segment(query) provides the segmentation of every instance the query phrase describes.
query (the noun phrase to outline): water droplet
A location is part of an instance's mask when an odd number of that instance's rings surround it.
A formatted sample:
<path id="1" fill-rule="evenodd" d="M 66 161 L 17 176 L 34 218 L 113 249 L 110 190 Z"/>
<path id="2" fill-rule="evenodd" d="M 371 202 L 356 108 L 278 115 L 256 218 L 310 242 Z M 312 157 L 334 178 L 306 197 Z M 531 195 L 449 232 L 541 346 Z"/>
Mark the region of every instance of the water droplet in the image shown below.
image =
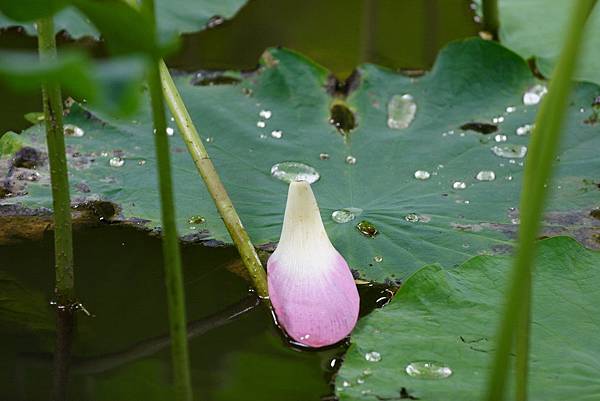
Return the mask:
<path id="1" fill-rule="evenodd" d="M 264 128 L 266 125 L 267 124 L 263 121 L 259 121 L 256 123 L 257 127 L 262 128 Z"/>
<path id="2" fill-rule="evenodd" d="M 516 129 L 516 134 L 520 136 L 522 136 L 528 134 L 533 130 L 534 126 L 533 124 L 526 124 L 522 126 L 521 126 Z"/>
<path id="3" fill-rule="evenodd" d="M 173 136 L 174 134 L 174 129 L 171 127 L 167 127 L 166 130 L 167 135 L 169 136 Z"/>
<path id="4" fill-rule="evenodd" d="M 377 362 L 381 361 L 381 356 L 379 352 L 375 351 L 370 351 L 372 352 L 367 352 L 365 355 L 365 360 L 371 362 Z"/>
<path id="5" fill-rule="evenodd" d="M 212 137 L 207 137 L 206 139 L 205 137 L 205 142 L 210 143 L 214 141 L 214 138 Z"/>
<path id="6" fill-rule="evenodd" d="M 453 189 L 461 190 L 466 189 L 467 186 L 465 182 L 459 181 L 457 181 L 453 183 L 452 186 Z"/>
<path id="7" fill-rule="evenodd" d="M 514 158 L 524 158 L 527 152 L 527 147 L 523 145 L 507 145 L 505 146 L 492 146 L 491 151 L 496 155 L 505 158 L 513 159 Z"/>
<path id="8" fill-rule="evenodd" d="M 373 259 L 375 262 L 379 263 L 383 261 L 383 257 L 378 255 L 376 256 L 374 256 Z"/>
<path id="9" fill-rule="evenodd" d="M 523 98 L 523 103 L 526 105 L 535 105 L 539 103 L 541 99 L 547 92 L 547 86 L 540 84 L 536 84 L 530 88 L 524 93 Z"/>
<path id="10" fill-rule="evenodd" d="M 296 181 L 305 181 L 311 184 L 319 180 L 320 174 L 311 166 L 298 162 L 281 162 L 272 166 L 271 171 L 271 175 L 276 178 L 285 182 L 290 183 Z"/>
<path id="11" fill-rule="evenodd" d="M 354 220 L 358 216 L 362 213 L 363 210 L 359 208 L 353 208 L 345 208 L 336 210 L 332 213 L 331 217 L 333 221 L 340 224 L 347 223 Z"/>
<path id="12" fill-rule="evenodd" d="M 280 130 L 274 130 L 271 132 L 271 136 L 276 139 L 280 139 L 282 138 L 283 132 Z"/>
<path id="13" fill-rule="evenodd" d="M 345 162 L 348 164 L 352 165 L 356 164 L 357 159 L 353 156 L 349 155 L 345 158 Z"/>
<path id="14" fill-rule="evenodd" d="M 418 170 L 414 172 L 414 177 L 417 179 L 421 180 L 425 180 L 429 179 L 431 175 L 428 171 L 422 170 Z"/>
<path id="15" fill-rule="evenodd" d="M 506 112 L 507 113 L 511 113 L 515 112 L 517 108 L 514 106 L 508 106 L 508 108 L 507 106 L 505 110 Z"/>
<path id="16" fill-rule="evenodd" d="M 137 164 L 141 166 L 145 165 L 146 164 L 146 160 L 144 159 L 140 159 Z"/>
<path id="17" fill-rule="evenodd" d="M 364 220 L 359 223 L 356 226 L 360 233 L 367 237 L 374 238 L 379 233 L 375 226 L 371 223 L 368 221 Z"/>
<path id="18" fill-rule="evenodd" d="M 85 131 L 79 127 L 75 125 L 71 124 L 65 124 L 64 127 L 64 135 L 74 137 L 83 137 L 85 133 Z"/>
<path id="19" fill-rule="evenodd" d="M 349 387 L 351 386 L 350 382 L 346 381 L 343 381 L 342 384 L 343 387 Z"/>
<path id="20" fill-rule="evenodd" d="M 518 225 L 520 223 L 520 219 L 518 218 L 513 218 L 512 217 L 511 222 L 514 225 Z"/>
<path id="21" fill-rule="evenodd" d="M 491 171 L 483 170 L 478 172 L 475 178 L 479 181 L 494 181 L 496 177 L 494 171 Z"/>
<path id="22" fill-rule="evenodd" d="M 268 136 L 262 133 L 260 135 L 259 133 L 259 138 L 262 139 L 266 139 L 267 137 Z"/>
<path id="23" fill-rule="evenodd" d="M 105 151 L 102 151 L 100 154 L 101 157 L 108 157 L 109 153 Z"/>
<path id="24" fill-rule="evenodd" d="M 405 370 L 408 375 L 415 378 L 424 379 L 442 379 L 447 378 L 452 375 L 452 371 L 449 367 L 439 363 L 431 361 L 417 361 L 413 362 L 406 366 Z"/>
<path id="25" fill-rule="evenodd" d="M 310 338 L 311 337 L 310 334 L 306 334 L 306 335 L 300 337 L 300 340 L 306 340 Z"/>
<path id="26" fill-rule="evenodd" d="M 123 158 L 119 157 L 111 157 L 113 158 L 109 159 L 109 165 L 112 167 L 121 167 L 124 165 L 125 161 Z"/>
<path id="27" fill-rule="evenodd" d="M 417 106 L 412 95 L 408 94 L 401 95 L 393 95 L 388 104 L 388 115 L 387 124 L 389 128 L 396 129 L 404 129 L 410 126 L 415 117 Z"/>
<path id="28" fill-rule="evenodd" d="M 188 219 L 188 224 L 201 224 L 206 222 L 204 221 L 206 221 L 204 217 L 199 215 L 195 215 L 197 216 L 193 216 Z"/>
<path id="29" fill-rule="evenodd" d="M 369 376 L 372 375 L 372 370 L 369 368 L 365 368 L 367 369 L 364 369 L 362 373 L 364 377 L 365 376 Z"/>
<path id="30" fill-rule="evenodd" d="M 492 118 L 492 122 L 495 124 L 502 123 L 504 121 L 504 117 L 502 116 L 497 116 L 499 117 L 494 117 Z"/>
<path id="31" fill-rule="evenodd" d="M 328 160 L 330 157 L 331 156 L 327 153 L 320 153 L 319 158 L 322 160 Z"/>
<path id="32" fill-rule="evenodd" d="M 513 180 L 513 176 L 509 175 L 505 177 L 506 180 L 511 181 Z"/>
<path id="33" fill-rule="evenodd" d="M 420 216 L 414 213 L 408 213 L 404 218 L 406 221 L 411 222 L 416 222 L 420 221 Z"/>
<path id="34" fill-rule="evenodd" d="M 507 140 L 507 136 L 503 134 L 497 134 L 494 136 L 494 140 L 497 142 L 506 142 Z"/>
<path id="35" fill-rule="evenodd" d="M 262 110 L 259 112 L 259 116 L 265 119 L 270 119 L 272 115 L 272 112 L 269 110 Z"/>

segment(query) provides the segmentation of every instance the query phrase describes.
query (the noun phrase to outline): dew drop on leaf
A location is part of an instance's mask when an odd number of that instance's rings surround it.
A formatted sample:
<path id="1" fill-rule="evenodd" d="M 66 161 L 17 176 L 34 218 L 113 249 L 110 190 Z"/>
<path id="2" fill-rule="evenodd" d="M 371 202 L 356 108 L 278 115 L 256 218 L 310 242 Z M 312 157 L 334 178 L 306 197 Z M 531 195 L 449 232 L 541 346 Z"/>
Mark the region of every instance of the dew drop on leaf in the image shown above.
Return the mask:
<path id="1" fill-rule="evenodd" d="M 355 157 L 351 155 L 349 155 L 345 158 L 345 162 L 348 164 L 352 165 L 356 164 L 356 160 L 357 161 Z"/>
<path id="2" fill-rule="evenodd" d="M 361 214 L 363 210 L 359 208 L 345 208 L 336 210 L 332 213 L 331 217 L 333 221 L 340 224 L 347 223 L 354 220 L 357 216 Z"/>
<path id="3" fill-rule="evenodd" d="M 494 181 L 496 177 L 494 171 L 484 170 L 478 172 L 475 178 L 479 181 Z"/>
<path id="4" fill-rule="evenodd" d="M 377 362 L 381 361 L 381 356 L 379 352 L 375 351 L 370 351 L 372 352 L 367 352 L 365 355 L 365 360 L 371 362 Z"/>
<path id="5" fill-rule="evenodd" d="M 415 378 L 424 379 L 444 379 L 449 377 L 453 372 L 449 367 L 439 363 L 431 361 L 415 361 L 406 366 L 405 371 L 408 375 Z"/>
<path id="6" fill-rule="evenodd" d="M 272 166 L 271 171 L 271 175 L 276 178 L 285 182 L 290 183 L 296 181 L 305 181 L 311 184 L 319 180 L 320 176 L 316 169 L 306 164 L 298 162 L 281 162 Z"/>
<path id="7" fill-rule="evenodd" d="M 523 145 L 507 145 L 505 146 L 494 146 L 490 149 L 494 154 L 500 157 L 512 159 L 517 158 L 523 158 L 527 153 L 527 147 Z"/>
<path id="8" fill-rule="evenodd" d="M 522 126 L 521 126 L 516 129 L 516 134 L 520 136 L 526 135 L 530 133 L 533 130 L 534 126 L 535 125 L 530 124 L 526 124 Z"/>
<path id="9" fill-rule="evenodd" d="M 206 221 L 204 217 L 202 216 L 197 215 L 189 218 L 188 221 L 189 224 L 201 224 L 205 222 Z"/>
<path id="10" fill-rule="evenodd" d="M 265 119 L 270 119 L 272 115 L 272 112 L 269 110 L 262 110 L 259 112 L 259 116 Z"/>
<path id="11" fill-rule="evenodd" d="M 379 233 L 375 226 L 367 220 L 364 220 L 359 223 L 356 226 L 360 233 L 367 237 L 374 238 Z"/>
<path id="12" fill-rule="evenodd" d="M 109 159 L 109 165 L 112 167 L 121 167 L 124 165 L 125 161 L 123 158 L 119 157 L 111 157 L 113 158 Z"/>
<path id="13" fill-rule="evenodd" d="M 388 104 L 388 115 L 387 124 L 389 128 L 396 129 L 404 129 L 410 126 L 415 117 L 417 109 L 417 106 L 412 95 L 408 94 L 401 95 L 393 95 Z"/>
<path id="14" fill-rule="evenodd" d="M 408 222 L 419 222 L 420 220 L 420 216 L 414 213 L 409 213 L 403 218 Z"/>
<path id="15" fill-rule="evenodd" d="M 65 124 L 64 127 L 64 135 L 72 137 L 83 137 L 85 133 L 85 131 L 81 128 L 75 125 L 71 124 Z"/>
<path id="16" fill-rule="evenodd" d="M 428 171 L 422 170 L 418 170 L 414 172 L 414 175 L 415 179 L 421 180 L 425 180 L 429 179 L 431 175 Z"/>
<path id="17" fill-rule="evenodd" d="M 547 92 L 547 86 L 540 84 L 536 84 L 530 88 L 524 93 L 523 98 L 523 103 L 526 105 L 535 105 L 539 103 L 541 99 Z"/>
<path id="18" fill-rule="evenodd" d="M 466 189 L 467 186 L 465 182 L 461 181 L 457 181 L 453 183 L 452 186 L 453 189 L 461 190 Z"/>

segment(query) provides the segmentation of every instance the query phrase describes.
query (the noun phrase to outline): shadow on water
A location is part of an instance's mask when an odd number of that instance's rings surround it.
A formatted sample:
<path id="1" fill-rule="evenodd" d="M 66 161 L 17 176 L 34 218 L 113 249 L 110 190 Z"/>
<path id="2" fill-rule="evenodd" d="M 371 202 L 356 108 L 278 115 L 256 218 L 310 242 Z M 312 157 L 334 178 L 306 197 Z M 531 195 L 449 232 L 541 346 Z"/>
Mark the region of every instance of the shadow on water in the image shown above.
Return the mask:
<path id="1" fill-rule="evenodd" d="M 170 361 L 166 304 L 159 239 L 133 229 L 108 225 L 80 230 L 75 235 L 76 287 L 81 301 L 93 317 L 77 312 L 68 391 L 69 399 L 84 400 L 170 400 Z M 247 281 L 226 267 L 239 264 L 235 250 L 229 247 L 209 248 L 198 245 L 183 246 L 184 272 L 189 325 L 191 367 L 194 389 L 200 399 L 209 400 L 259 399 L 264 400 L 317 400 L 332 394 L 331 379 L 347 344 L 316 351 L 305 351 L 289 345 L 274 324 L 267 309 L 250 293 Z M 47 400 L 52 388 L 52 356 L 55 334 L 55 311 L 50 304 L 53 278 L 51 233 L 44 239 L 0 247 L 0 333 L 0 389 L 5 400 Z M 362 286 L 362 315 L 381 303 L 386 289 L 375 286 Z"/>

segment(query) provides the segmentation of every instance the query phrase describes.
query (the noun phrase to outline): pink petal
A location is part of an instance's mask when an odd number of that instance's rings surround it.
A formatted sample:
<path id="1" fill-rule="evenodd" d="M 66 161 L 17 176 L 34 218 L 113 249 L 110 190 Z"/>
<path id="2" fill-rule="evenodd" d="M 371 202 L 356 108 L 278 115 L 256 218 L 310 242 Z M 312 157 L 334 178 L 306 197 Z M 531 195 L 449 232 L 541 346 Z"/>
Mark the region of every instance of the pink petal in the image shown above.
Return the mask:
<path id="1" fill-rule="evenodd" d="M 269 295 L 280 324 L 294 341 L 313 347 L 320 347 L 336 343 L 343 339 L 351 332 L 357 321 L 360 301 L 354 280 L 346 262 L 329 241 L 321 219 L 319 209 L 309 184 L 305 182 L 292 182 L 290 186 L 281 238 L 276 250 L 267 262 Z"/>
<path id="2" fill-rule="evenodd" d="M 357 321 L 359 310 L 359 296 L 354 280 L 346 262 L 340 254 L 336 252 L 325 260 L 315 260 L 315 264 L 319 264 L 320 269 L 318 274 L 312 274 L 312 269 L 290 269 L 287 261 L 270 258 L 268 262 L 268 283 L 269 295 L 280 324 L 290 336 L 299 343 L 313 347 L 320 347 L 330 345 L 340 341 L 350 334 Z"/>

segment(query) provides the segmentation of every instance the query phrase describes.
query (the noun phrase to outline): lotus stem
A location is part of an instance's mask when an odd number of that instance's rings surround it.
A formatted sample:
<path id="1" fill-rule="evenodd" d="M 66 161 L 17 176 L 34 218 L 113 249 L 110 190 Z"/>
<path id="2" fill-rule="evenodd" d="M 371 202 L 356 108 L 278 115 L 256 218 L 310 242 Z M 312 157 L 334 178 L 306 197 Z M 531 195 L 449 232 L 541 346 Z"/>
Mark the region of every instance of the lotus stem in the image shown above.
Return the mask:
<path id="1" fill-rule="evenodd" d="M 55 261 L 55 291 L 58 305 L 70 305 L 74 300 L 74 280 L 71 213 L 68 176 L 65 147 L 63 123 L 63 111 L 61 89 L 57 83 L 46 82 L 42 86 L 43 105 L 49 161 L 53 204 L 54 226 Z M 51 16 L 37 21 L 39 57 L 42 62 L 47 62 L 56 59 L 57 55 L 53 20 Z"/>
<path id="2" fill-rule="evenodd" d="M 494 37 L 498 37 L 497 36 L 499 25 L 499 15 L 498 0 L 483 0 L 482 3 L 483 25 L 484 30 L 491 33 Z"/>
<path id="3" fill-rule="evenodd" d="M 156 58 L 149 69 L 148 76 L 148 83 L 151 101 L 154 129 L 155 146 L 158 172 L 161 209 L 163 253 L 170 327 L 172 363 L 175 389 L 175 399 L 179 401 L 191 401 L 193 397 L 190 373 L 186 325 L 185 299 L 179 242 L 176 224 L 171 167 L 163 94 L 161 88 L 159 65 L 159 59 Z M 142 5 L 154 16 L 154 0 L 145 0 Z M 156 26 L 154 21 L 154 32 Z"/>
<path id="4" fill-rule="evenodd" d="M 536 239 L 538 235 L 547 191 L 547 184 L 550 180 L 554 161 L 568 105 L 572 83 L 571 78 L 574 72 L 582 40 L 585 24 L 597 0 L 580 0 L 573 3 L 573 10 L 563 48 L 557 65 L 552 76 L 548 93 L 542 102 L 536 120 L 525 167 L 520 206 L 521 222 L 519 229 L 519 240 L 513 266 L 510 275 L 507 291 L 507 300 L 502 311 L 495 353 L 490 374 L 486 397 L 487 401 L 500 401 L 504 399 L 512 344 L 517 338 L 516 387 L 516 401 L 527 401 L 527 365 L 530 330 L 532 272 L 536 250 Z"/>
<path id="5" fill-rule="evenodd" d="M 190 154 L 214 202 L 251 278 L 258 295 L 264 299 L 268 297 L 267 282 L 265 271 L 246 231 L 243 226 L 239 217 L 200 138 L 198 133 L 165 63 L 161 60 L 160 65 L 161 80 L 164 96 Z"/>

